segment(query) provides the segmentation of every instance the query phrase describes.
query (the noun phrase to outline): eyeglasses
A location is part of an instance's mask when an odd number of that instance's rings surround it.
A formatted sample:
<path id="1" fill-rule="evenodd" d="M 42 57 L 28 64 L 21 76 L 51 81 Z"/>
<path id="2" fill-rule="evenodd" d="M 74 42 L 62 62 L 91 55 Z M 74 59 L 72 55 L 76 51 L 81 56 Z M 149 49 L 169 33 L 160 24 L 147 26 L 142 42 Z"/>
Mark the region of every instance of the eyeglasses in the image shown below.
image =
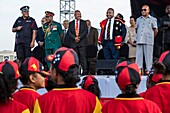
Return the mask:
<path id="1" fill-rule="evenodd" d="M 44 17 L 49 18 L 51 16 L 46 16 Z"/>
<path id="2" fill-rule="evenodd" d="M 42 23 L 46 21 L 41 21 Z"/>
<path id="3" fill-rule="evenodd" d="M 147 9 L 141 9 L 141 11 L 147 11 Z"/>
<path id="4" fill-rule="evenodd" d="M 23 11 L 21 12 L 29 13 L 29 11 Z"/>

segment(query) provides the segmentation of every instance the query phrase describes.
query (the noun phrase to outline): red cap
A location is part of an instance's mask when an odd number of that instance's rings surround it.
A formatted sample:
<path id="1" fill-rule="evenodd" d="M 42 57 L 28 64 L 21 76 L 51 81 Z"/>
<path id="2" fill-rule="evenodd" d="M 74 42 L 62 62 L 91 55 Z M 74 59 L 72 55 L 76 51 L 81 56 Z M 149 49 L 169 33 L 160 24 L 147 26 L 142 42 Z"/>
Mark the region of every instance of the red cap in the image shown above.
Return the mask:
<path id="1" fill-rule="evenodd" d="M 21 66 L 21 70 L 25 71 L 36 72 L 42 74 L 44 76 L 49 76 L 50 74 L 48 72 L 44 71 L 44 69 L 43 64 L 36 59 L 37 58 L 32 57 L 28 57 L 28 59 L 27 57 Z"/>
<path id="2" fill-rule="evenodd" d="M 140 83 L 141 79 L 140 70 L 137 64 L 136 63 L 132 63 L 128 61 L 124 61 L 122 62 L 116 66 L 116 81 L 120 89 L 124 90 L 125 89 L 127 85 L 134 84 L 136 85 Z"/>
<path id="3" fill-rule="evenodd" d="M 55 14 L 54 13 L 49 11 L 45 11 L 46 16 L 51 16 L 52 18 Z"/>
<path id="4" fill-rule="evenodd" d="M 170 72 L 170 51 L 165 51 L 167 52 L 163 52 L 160 57 L 159 60 L 159 62 L 161 62 L 166 66 L 166 70 L 169 70 Z"/>
<path id="5" fill-rule="evenodd" d="M 12 76 L 10 77 L 15 77 L 15 79 L 18 79 L 20 76 L 18 64 L 14 62 L 10 61 L 5 61 L 1 63 L 0 66 L 0 72 L 1 72 L 5 75 Z"/>
<path id="6" fill-rule="evenodd" d="M 162 78 L 162 74 L 153 74 L 153 76 L 151 78 L 152 81 L 156 83 L 158 83 Z"/>
<path id="7" fill-rule="evenodd" d="M 48 55 L 46 59 L 52 63 L 55 67 L 56 69 L 66 72 L 68 71 L 70 66 L 75 65 L 79 66 L 78 65 L 79 63 L 77 53 L 72 49 L 64 47 L 59 48 L 53 55 Z"/>
<path id="8" fill-rule="evenodd" d="M 91 75 L 88 75 L 84 77 L 82 81 L 81 85 L 83 89 L 88 89 L 89 86 L 93 84 L 95 84 L 94 79 L 97 81 L 95 77 Z M 98 85 L 98 82 L 97 83 Z"/>

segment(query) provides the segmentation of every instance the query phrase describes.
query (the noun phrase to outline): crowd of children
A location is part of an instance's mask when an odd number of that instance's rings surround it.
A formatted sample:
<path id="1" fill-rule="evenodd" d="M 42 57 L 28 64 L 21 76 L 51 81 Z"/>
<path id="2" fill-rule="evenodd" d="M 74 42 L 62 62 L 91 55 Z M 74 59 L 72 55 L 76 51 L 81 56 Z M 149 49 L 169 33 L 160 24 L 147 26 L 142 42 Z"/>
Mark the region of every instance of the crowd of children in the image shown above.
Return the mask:
<path id="1" fill-rule="evenodd" d="M 152 70 L 148 76 L 147 85 L 147 91 L 137 95 L 137 90 L 141 80 L 141 76 L 139 67 L 136 63 L 132 63 L 128 61 L 124 61 L 120 63 L 116 66 L 116 70 L 115 74 L 116 81 L 122 93 L 117 96 L 117 97 L 106 103 L 101 102 L 100 99 L 101 93 L 97 79 L 91 75 L 86 75 L 82 80 L 80 84 L 81 88 L 78 88 L 77 83 L 80 82 L 80 78 L 78 74 L 79 62 L 76 52 L 72 49 L 64 47 L 60 47 L 53 55 L 49 55 L 46 59 L 50 64 L 50 71 L 48 72 L 44 71 L 42 63 L 35 58 L 31 57 L 26 58 L 22 64 L 17 61 L 4 61 L 0 63 L 0 109 L 1 113 L 162 113 L 169 113 L 170 111 L 169 105 L 170 73 L 170 51 L 164 52 L 161 56 L 159 60 L 153 64 Z M 41 88 L 45 88 L 49 91 L 42 95 L 40 95 L 35 91 Z M 17 90 L 18 80 L 19 78 L 23 85 L 23 86 Z"/>

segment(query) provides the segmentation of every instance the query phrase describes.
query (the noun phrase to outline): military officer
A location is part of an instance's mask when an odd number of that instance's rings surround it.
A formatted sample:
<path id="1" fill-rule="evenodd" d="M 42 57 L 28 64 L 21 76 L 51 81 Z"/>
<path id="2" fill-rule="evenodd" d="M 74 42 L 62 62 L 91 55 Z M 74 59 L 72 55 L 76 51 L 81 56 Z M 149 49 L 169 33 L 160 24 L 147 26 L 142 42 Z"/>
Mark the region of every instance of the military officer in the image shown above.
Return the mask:
<path id="1" fill-rule="evenodd" d="M 63 36 L 63 32 L 61 24 L 57 22 L 53 21 L 53 19 L 54 13 L 49 11 L 47 11 L 45 12 L 46 16 L 45 16 L 47 20 L 47 21 L 43 26 L 43 28 L 45 32 L 45 52 L 46 56 L 50 54 L 53 54 L 56 50 L 62 46 L 61 41 Z M 48 63 L 48 68 L 50 67 L 50 63 Z"/>

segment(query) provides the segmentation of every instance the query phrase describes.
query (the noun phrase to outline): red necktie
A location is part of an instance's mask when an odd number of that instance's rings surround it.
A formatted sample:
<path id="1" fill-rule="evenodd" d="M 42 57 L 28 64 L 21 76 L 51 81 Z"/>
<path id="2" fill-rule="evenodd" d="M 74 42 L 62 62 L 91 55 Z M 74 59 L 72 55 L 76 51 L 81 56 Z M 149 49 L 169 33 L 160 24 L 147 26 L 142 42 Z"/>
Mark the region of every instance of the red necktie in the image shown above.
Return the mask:
<path id="1" fill-rule="evenodd" d="M 78 20 L 76 20 L 76 28 L 75 29 L 76 33 L 76 37 L 80 36 L 79 35 L 78 22 Z"/>

